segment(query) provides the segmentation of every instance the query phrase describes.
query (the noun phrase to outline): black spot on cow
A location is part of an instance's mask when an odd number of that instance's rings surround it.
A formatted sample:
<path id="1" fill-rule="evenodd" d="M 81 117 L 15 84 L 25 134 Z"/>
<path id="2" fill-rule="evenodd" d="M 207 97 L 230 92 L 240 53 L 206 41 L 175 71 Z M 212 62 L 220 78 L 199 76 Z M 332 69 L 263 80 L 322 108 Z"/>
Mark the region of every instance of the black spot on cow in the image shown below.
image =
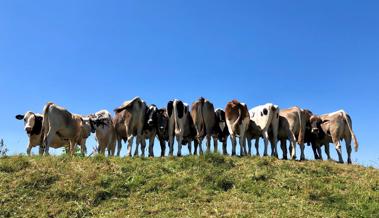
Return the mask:
<path id="1" fill-rule="evenodd" d="M 38 135 L 40 134 L 42 129 L 42 125 L 43 117 L 41 116 L 35 115 L 35 122 L 30 134 L 33 135 Z"/>
<path id="2" fill-rule="evenodd" d="M 176 107 L 178 115 L 178 118 L 181 119 L 183 117 L 185 108 L 183 102 L 181 101 L 177 101 L 176 103 Z"/>
<path id="3" fill-rule="evenodd" d="M 268 111 L 265 107 L 263 110 L 263 114 L 266 115 L 268 114 Z"/>
<path id="4" fill-rule="evenodd" d="M 263 115 L 262 111 L 261 113 L 260 113 L 262 117 Z"/>
<path id="5" fill-rule="evenodd" d="M 167 112 L 169 117 L 171 117 L 173 110 L 173 101 L 169 101 L 167 105 Z"/>

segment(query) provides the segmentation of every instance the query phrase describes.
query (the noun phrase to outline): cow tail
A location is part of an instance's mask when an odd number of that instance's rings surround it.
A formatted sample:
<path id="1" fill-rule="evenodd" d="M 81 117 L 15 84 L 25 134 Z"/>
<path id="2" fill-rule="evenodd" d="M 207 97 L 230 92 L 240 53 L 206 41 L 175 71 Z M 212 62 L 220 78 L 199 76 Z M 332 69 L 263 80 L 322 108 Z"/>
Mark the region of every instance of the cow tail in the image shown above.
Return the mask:
<path id="1" fill-rule="evenodd" d="M 356 153 L 358 150 L 359 145 L 356 137 L 353 131 L 351 126 L 347 115 L 345 111 L 342 111 L 342 114 L 346 122 L 350 132 L 354 141 L 354 147 Z"/>
<path id="2" fill-rule="evenodd" d="M 232 125 L 233 128 L 231 129 L 235 129 L 237 125 L 239 125 L 241 121 L 242 116 L 242 112 L 240 108 L 238 108 L 238 110 L 239 114 L 237 119 L 236 120 Z"/>
<path id="3" fill-rule="evenodd" d="M 53 103 L 52 102 L 48 102 L 45 106 L 43 110 L 43 122 L 42 126 L 43 130 L 43 143 L 45 143 L 46 138 L 47 134 L 49 131 L 49 127 L 48 123 L 49 121 L 48 116 L 48 112 L 51 105 L 53 105 Z"/>
<path id="4" fill-rule="evenodd" d="M 299 144 L 303 144 L 304 142 L 304 130 L 302 115 L 301 109 L 298 108 L 297 112 L 299 120 L 299 128 L 298 141 L 297 139 L 298 143 Z"/>
<path id="5" fill-rule="evenodd" d="M 201 102 L 200 107 L 197 108 L 197 109 L 199 113 L 200 118 L 202 122 L 201 123 L 199 131 L 199 135 L 201 136 L 205 135 L 205 122 L 204 118 L 203 113 L 204 102 Z"/>

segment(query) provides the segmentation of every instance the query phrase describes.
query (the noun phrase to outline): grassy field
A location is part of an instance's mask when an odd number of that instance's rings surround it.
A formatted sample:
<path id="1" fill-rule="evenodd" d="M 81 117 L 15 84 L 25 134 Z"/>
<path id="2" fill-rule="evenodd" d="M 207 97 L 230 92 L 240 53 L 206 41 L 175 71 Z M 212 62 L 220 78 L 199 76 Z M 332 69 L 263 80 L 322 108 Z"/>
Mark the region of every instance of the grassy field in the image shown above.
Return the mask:
<path id="1" fill-rule="evenodd" d="M 15 156 L 0 159 L 0 217 L 169 217 L 379 217 L 379 170 L 355 165 L 342 165 L 331 162 L 309 161 L 304 162 L 276 160 L 271 158 L 240 157 L 228 157 L 217 155 L 208 155 L 204 157 L 160 158 L 149 159 L 133 158 L 106 158 L 102 156 L 87 158 L 62 156 L 34 157 Z"/>

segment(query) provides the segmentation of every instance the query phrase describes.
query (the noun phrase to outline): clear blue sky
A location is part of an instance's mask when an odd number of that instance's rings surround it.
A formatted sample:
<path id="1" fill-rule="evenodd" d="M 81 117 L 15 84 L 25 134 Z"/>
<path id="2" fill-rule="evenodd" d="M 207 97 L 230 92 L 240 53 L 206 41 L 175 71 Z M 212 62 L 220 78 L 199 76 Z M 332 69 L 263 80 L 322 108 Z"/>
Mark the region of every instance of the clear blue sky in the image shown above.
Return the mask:
<path id="1" fill-rule="evenodd" d="M 8 145 L 11 154 L 25 152 L 27 140 L 22 122 L 15 120 L 14 115 L 29 110 L 40 112 L 46 102 L 52 101 L 76 113 L 85 114 L 92 113 L 104 108 L 110 111 L 124 101 L 138 95 L 150 103 L 165 106 L 169 99 L 178 98 L 191 103 L 200 96 L 208 98 L 218 107 L 224 107 L 227 101 L 236 98 L 248 104 L 248 108 L 271 101 L 284 109 L 295 105 L 309 109 L 318 114 L 344 109 L 352 116 L 354 130 L 360 143 L 359 153 L 353 153 L 353 160 L 366 165 L 379 165 L 378 125 L 379 89 L 379 3 L 375 1 L 182 1 L 77 1 L 0 1 L 0 116 L 1 120 L 0 135 Z M 307 146 L 307 158 L 312 158 L 311 148 Z M 333 158 L 338 158 L 333 145 L 331 145 Z M 90 139 L 88 147 L 90 151 L 95 140 Z M 346 150 L 343 145 L 343 154 L 346 162 Z M 122 153 L 127 152 L 124 145 Z"/>

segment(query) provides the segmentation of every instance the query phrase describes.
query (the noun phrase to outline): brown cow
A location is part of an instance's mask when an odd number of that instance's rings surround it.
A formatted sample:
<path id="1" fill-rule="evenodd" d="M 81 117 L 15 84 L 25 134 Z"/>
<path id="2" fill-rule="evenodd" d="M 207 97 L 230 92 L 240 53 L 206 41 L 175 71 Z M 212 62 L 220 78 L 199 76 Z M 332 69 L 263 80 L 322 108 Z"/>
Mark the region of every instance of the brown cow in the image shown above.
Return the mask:
<path id="1" fill-rule="evenodd" d="M 279 125 L 278 138 L 280 142 L 283 153 L 283 159 L 287 159 L 287 148 L 286 141 L 289 140 L 290 142 L 290 151 L 291 159 L 296 159 L 296 144 L 299 143 L 301 152 L 300 160 L 305 160 L 305 155 L 304 151 L 305 147 L 304 142 L 304 136 L 306 128 L 307 120 L 309 120 L 305 117 L 303 110 L 296 106 L 294 107 L 280 110 L 279 117 Z"/>
<path id="2" fill-rule="evenodd" d="M 49 101 L 44 107 L 43 124 L 44 133 L 45 153 L 48 154 L 49 149 L 54 143 L 54 141 L 57 136 L 64 140 L 68 140 L 69 144 L 69 150 L 71 154 L 74 154 L 75 148 L 77 144 L 81 145 L 81 152 L 84 154 L 86 151 L 86 140 L 89 136 L 91 132 L 94 133 L 96 129 L 96 126 L 100 125 L 100 121 L 89 117 L 83 117 L 80 115 L 70 113 L 69 111 Z"/>
<path id="3" fill-rule="evenodd" d="M 358 142 L 356 137 L 352 129 L 352 121 L 349 115 L 343 110 L 340 110 L 335 112 L 318 116 L 314 115 L 310 118 L 312 129 L 312 133 L 317 136 L 316 141 L 316 146 L 318 147 L 324 144 L 325 149 L 328 159 L 331 159 L 329 151 L 329 143 L 334 143 L 338 154 L 339 162 L 343 163 L 341 148 L 341 144 L 340 140 L 344 139 L 346 145 L 348 157 L 348 163 L 351 164 L 351 150 L 352 152 L 351 144 L 351 140 L 354 139 L 355 151 L 359 150 L 358 149 Z"/>
<path id="4" fill-rule="evenodd" d="M 217 123 L 216 122 L 216 118 L 213 104 L 208 100 L 201 97 L 196 101 L 192 104 L 191 113 L 192 118 L 197 132 L 196 138 L 200 149 L 200 154 L 204 153 L 203 152 L 202 147 L 202 142 L 205 136 L 206 138 L 207 153 L 210 153 L 211 139 L 213 135 L 214 141 L 214 152 L 217 152 L 217 144 L 218 142 L 217 137 L 217 133 L 215 128 Z M 197 147 L 196 145 L 194 153 L 197 154 Z"/>
<path id="5" fill-rule="evenodd" d="M 245 134 L 248 127 L 250 121 L 249 114 L 246 104 L 242 103 L 241 103 L 237 100 L 233 100 L 229 102 L 228 102 L 225 109 L 226 119 L 226 121 L 230 135 L 231 140 L 232 144 L 232 156 L 236 156 L 236 137 L 239 136 L 240 140 L 239 139 L 240 147 L 240 152 L 241 156 L 247 154 Z"/>
<path id="6" fill-rule="evenodd" d="M 115 113 L 114 122 L 115 127 L 117 136 L 118 146 L 117 156 L 119 156 L 122 144 L 121 145 L 121 140 L 128 141 L 127 151 L 127 155 L 131 157 L 131 149 L 134 137 L 137 137 L 135 153 L 134 154 L 136 157 L 138 154 L 138 148 L 141 143 L 143 139 L 143 130 L 145 119 L 146 103 L 139 98 L 140 97 L 136 97 L 129 101 L 125 101 L 119 108 L 114 109 Z M 143 157 L 145 148 L 141 148 Z"/>

